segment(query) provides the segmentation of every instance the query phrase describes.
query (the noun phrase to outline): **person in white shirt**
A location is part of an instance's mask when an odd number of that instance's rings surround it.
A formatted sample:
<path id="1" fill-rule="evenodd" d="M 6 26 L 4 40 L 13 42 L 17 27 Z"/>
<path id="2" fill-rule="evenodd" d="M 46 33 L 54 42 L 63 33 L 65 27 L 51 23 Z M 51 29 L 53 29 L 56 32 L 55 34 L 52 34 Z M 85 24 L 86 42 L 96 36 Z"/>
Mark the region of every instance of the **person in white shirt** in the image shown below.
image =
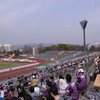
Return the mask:
<path id="1" fill-rule="evenodd" d="M 0 89 L 0 97 L 4 98 L 4 91 L 2 86 Z"/>
<path id="2" fill-rule="evenodd" d="M 40 95 L 40 89 L 37 85 L 36 87 L 35 85 L 34 90 L 38 95 L 39 97 Z"/>
<path id="3" fill-rule="evenodd" d="M 66 92 L 66 89 L 68 85 L 66 82 L 66 81 L 63 76 L 64 75 L 59 75 L 59 86 L 60 90 L 59 93 L 62 94 Z"/>

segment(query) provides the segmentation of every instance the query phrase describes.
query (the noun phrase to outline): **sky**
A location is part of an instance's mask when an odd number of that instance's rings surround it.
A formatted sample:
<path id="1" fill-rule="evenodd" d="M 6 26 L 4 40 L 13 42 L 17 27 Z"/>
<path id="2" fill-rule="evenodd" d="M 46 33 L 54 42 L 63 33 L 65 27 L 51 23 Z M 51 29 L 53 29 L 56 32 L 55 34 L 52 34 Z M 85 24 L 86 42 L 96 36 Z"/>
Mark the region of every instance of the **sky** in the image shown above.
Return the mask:
<path id="1" fill-rule="evenodd" d="M 18 44 L 37 43 L 56 43 L 75 44 L 83 44 L 83 32 L 82 27 L 81 27 L 79 22 L 86 20 L 88 21 L 86 29 L 85 28 L 86 34 L 86 43 L 89 43 L 100 42 L 100 0 L 0 0 L 0 43 L 5 44 L 14 44 L 14 45 Z"/>

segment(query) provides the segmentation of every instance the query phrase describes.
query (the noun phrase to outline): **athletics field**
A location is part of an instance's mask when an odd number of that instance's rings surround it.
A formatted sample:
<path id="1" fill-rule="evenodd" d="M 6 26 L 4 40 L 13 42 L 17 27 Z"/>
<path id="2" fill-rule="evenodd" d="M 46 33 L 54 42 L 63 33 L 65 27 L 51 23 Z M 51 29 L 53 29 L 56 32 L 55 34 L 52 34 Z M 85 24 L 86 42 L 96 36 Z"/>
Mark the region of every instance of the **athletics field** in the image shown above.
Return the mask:
<path id="1" fill-rule="evenodd" d="M 14 67 L 22 65 L 30 64 L 31 63 L 26 63 L 20 62 L 22 63 L 18 62 L 0 62 L 0 69 L 1 69 L 7 68 Z"/>
<path id="2" fill-rule="evenodd" d="M 24 75 L 29 73 L 33 73 L 35 71 L 39 69 L 45 68 L 47 66 L 53 65 L 56 63 L 52 61 L 46 61 L 42 59 L 37 59 L 33 58 L 35 59 L 30 59 L 28 60 L 32 60 L 36 62 L 11 62 L 13 61 L 5 62 L 4 61 L 0 62 L 0 81 L 3 81 L 8 79 L 8 77 L 11 77 L 12 78 L 16 76 Z"/>
<path id="3" fill-rule="evenodd" d="M 8 77 L 11 77 L 12 78 L 16 76 L 24 75 L 30 73 L 32 73 L 36 70 L 38 70 L 36 67 L 40 66 L 46 63 L 46 61 L 45 60 L 33 58 L 34 59 L 30 58 L 26 60 L 32 61 L 30 62 L 25 62 L 19 61 L 21 62 L 17 61 L 1 61 L 0 64 L 0 81 L 2 81 L 8 79 Z M 22 60 L 21 57 L 20 60 Z"/>

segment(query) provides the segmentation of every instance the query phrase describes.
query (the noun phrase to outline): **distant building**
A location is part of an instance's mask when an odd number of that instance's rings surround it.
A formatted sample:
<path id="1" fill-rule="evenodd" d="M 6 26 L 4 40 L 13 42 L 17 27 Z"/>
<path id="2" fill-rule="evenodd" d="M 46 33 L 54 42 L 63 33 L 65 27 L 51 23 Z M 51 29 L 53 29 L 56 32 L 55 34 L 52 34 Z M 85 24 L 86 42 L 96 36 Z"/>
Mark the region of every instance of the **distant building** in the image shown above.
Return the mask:
<path id="1" fill-rule="evenodd" d="M 17 49 L 19 50 L 19 52 L 23 52 L 23 48 Z"/>
<path id="2" fill-rule="evenodd" d="M 33 45 L 33 55 L 35 55 L 35 47 Z"/>
<path id="3" fill-rule="evenodd" d="M 90 43 L 88 44 L 87 45 L 87 49 L 91 49 L 90 48 L 92 45 L 96 48 L 100 47 L 100 43 Z"/>
<path id="4" fill-rule="evenodd" d="M 2 49 L 2 48 L 7 52 L 15 50 L 14 49 L 14 45 L 10 44 L 0 44 L 0 48 Z"/>

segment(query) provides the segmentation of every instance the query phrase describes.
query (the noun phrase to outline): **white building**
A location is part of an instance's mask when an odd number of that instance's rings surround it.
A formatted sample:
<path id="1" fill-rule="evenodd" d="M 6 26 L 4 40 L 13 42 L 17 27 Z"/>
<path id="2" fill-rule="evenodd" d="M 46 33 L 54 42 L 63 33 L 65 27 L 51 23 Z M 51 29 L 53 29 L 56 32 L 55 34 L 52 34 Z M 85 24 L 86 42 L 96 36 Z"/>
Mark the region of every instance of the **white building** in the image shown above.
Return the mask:
<path id="1" fill-rule="evenodd" d="M 14 45 L 10 44 L 0 44 L 0 48 L 2 49 L 3 47 L 6 52 L 13 51 L 14 49 Z"/>
<path id="2" fill-rule="evenodd" d="M 92 45 L 96 47 L 96 48 L 100 47 L 100 43 L 99 42 L 97 43 L 91 43 L 87 44 L 87 47 L 89 50 Z"/>
<path id="3" fill-rule="evenodd" d="M 33 45 L 33 55 L 35 55 L 35 47 Z"/>

